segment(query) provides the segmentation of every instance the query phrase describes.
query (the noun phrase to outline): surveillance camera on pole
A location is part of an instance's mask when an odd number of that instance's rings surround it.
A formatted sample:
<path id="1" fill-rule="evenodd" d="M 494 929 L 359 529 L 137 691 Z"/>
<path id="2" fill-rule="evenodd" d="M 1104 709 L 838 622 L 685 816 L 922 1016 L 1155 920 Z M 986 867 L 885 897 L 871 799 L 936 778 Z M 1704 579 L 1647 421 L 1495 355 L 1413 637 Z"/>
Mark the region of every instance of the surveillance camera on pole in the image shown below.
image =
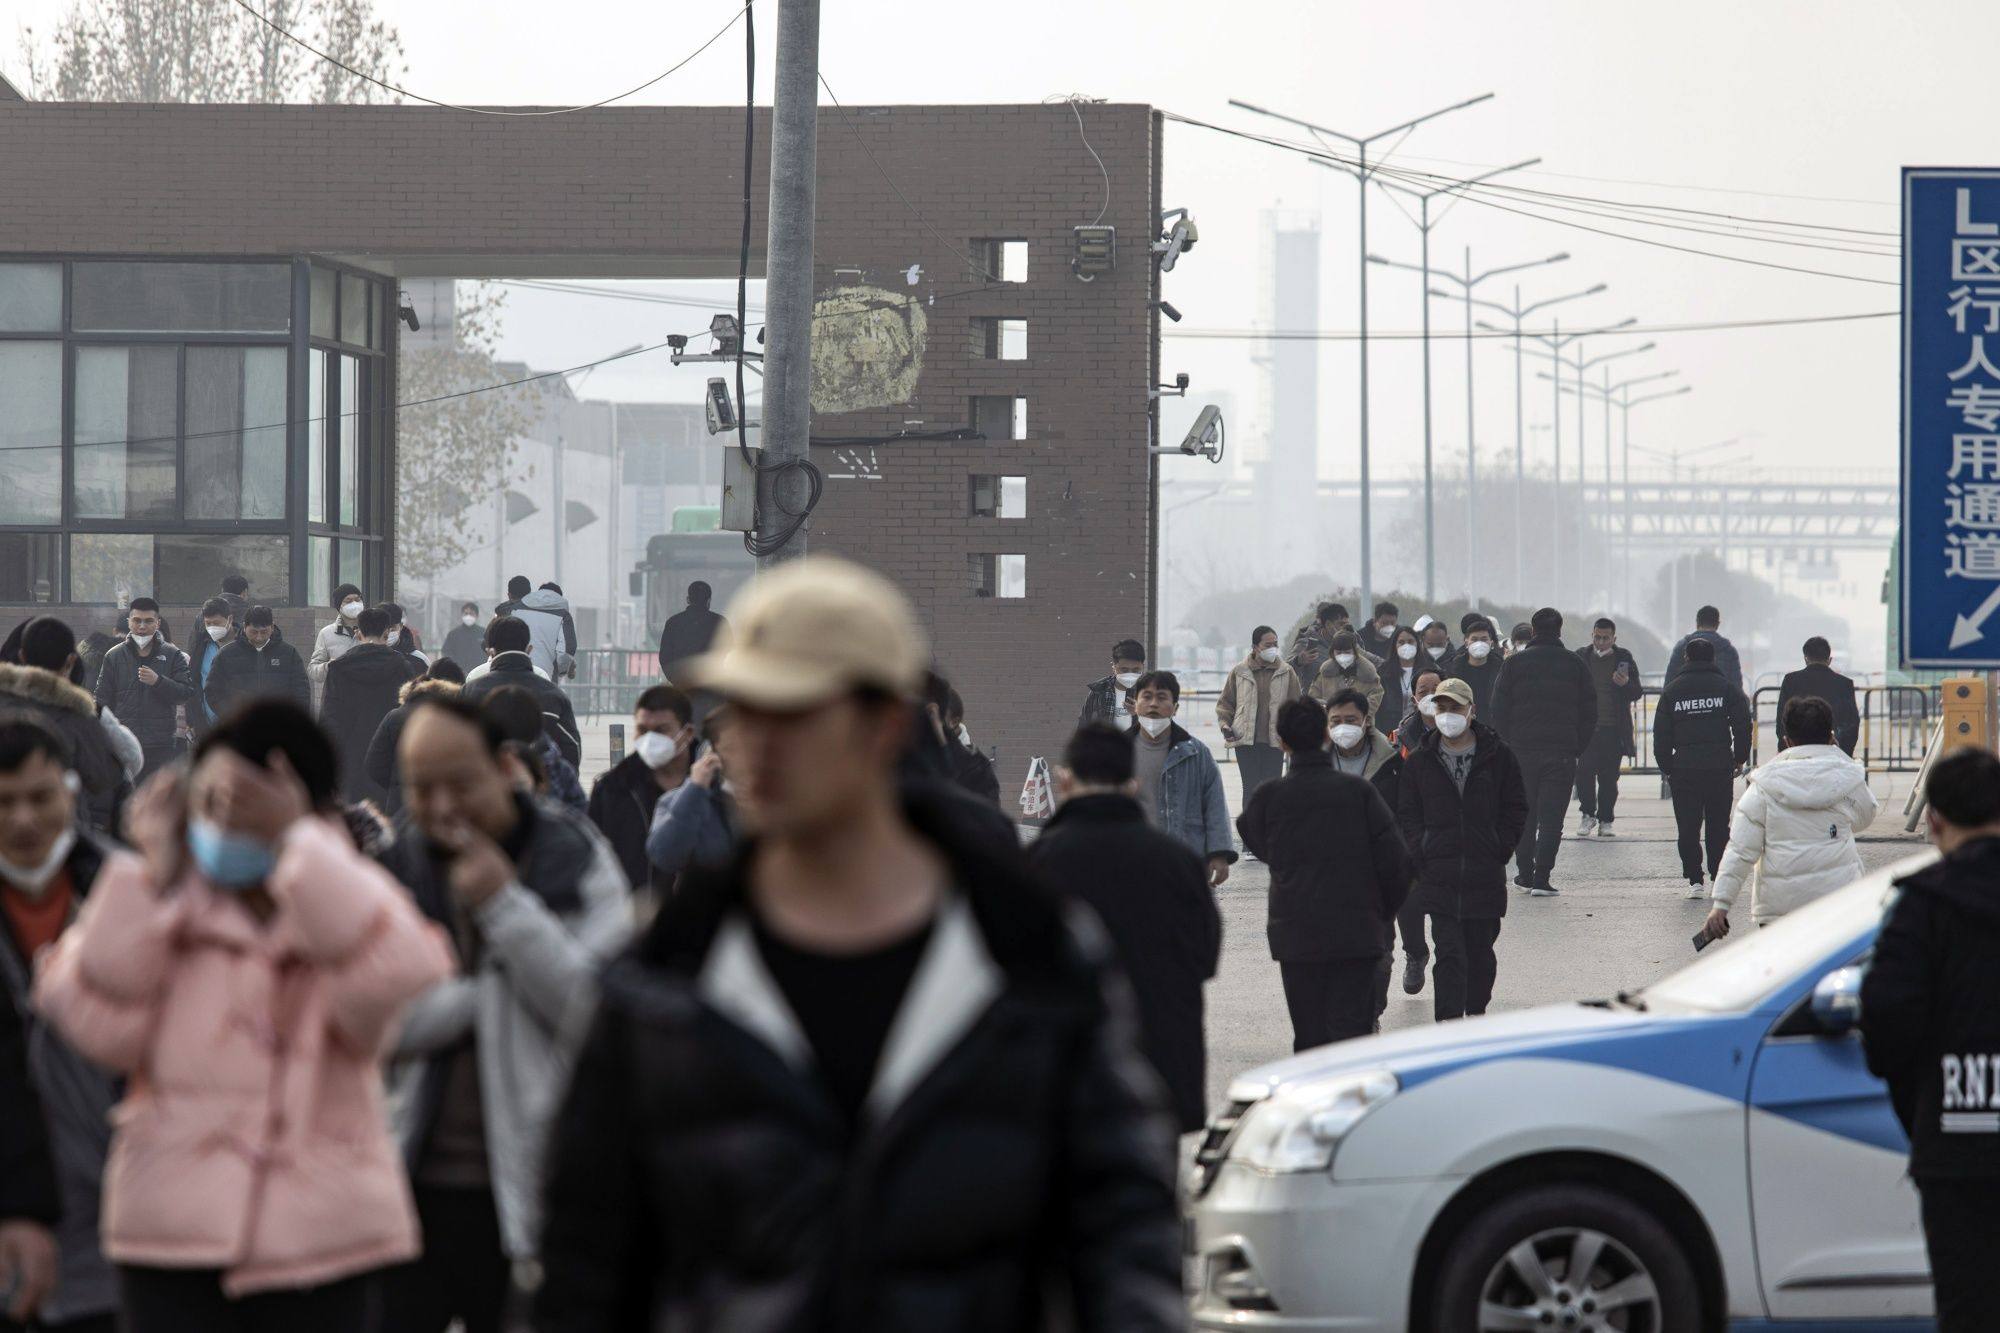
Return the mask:
<path id="1" fill-rule="evenodd" d="M 1161 216 L 1162 236 L 1151 246 L 1161 272 L 1171 271 L 1177 262 L 1179 255 L 1193 248 L 1198 239 L 1198 228 L 1185 207 L 1164 212 Z M 1173 224 L 1169 230 L 1166 226 L 1171 219 Z"/>
<path id="2" fill-rule="evenodd" d="M 708 433 L 712 435 L 738 430 L 738 413 L 727 381 L 721 377 L 711 377 L 707 382 L 705 398 L 705 411 Z M 751 420 L 743 423 L 746 428 L 757 428 L 760 422 Z"/>
<path id="3" fill-rule="evenodd" d="M 1219 465 L 1224 455 L 1226 440 L 1225 424 L 1220 408 L 1211 404 L 1203 408 L 1177 448 L 1154 447 L 1149 450 L 1154 454 L 1175 454 L 1191 457 L 1201 457 Z"/>

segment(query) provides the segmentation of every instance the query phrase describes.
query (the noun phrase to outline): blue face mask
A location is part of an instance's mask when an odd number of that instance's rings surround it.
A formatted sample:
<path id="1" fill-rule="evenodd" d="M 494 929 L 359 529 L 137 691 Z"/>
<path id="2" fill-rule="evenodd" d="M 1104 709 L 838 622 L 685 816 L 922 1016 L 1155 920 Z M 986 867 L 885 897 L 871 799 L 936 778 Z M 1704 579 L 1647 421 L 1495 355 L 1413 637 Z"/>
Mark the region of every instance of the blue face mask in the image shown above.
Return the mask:
<path id="1" fill-rule="evenodd" d="M 198 868 L 211 883 L 225 891 L 242 891 L 266 880 L 274 867 L 276 858 L 271 848 L 256 839 L 229 831 L 210 821 L 197 819 L 189 821 L 188 847 Z"/>

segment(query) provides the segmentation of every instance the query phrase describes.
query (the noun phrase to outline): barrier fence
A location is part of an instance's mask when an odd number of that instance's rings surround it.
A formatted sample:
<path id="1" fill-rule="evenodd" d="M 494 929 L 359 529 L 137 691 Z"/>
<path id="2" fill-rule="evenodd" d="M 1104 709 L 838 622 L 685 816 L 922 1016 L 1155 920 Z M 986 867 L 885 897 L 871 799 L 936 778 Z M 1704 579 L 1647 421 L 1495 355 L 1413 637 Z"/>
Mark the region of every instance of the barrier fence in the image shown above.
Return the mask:
<path id="1" fill-rule="evenodd" d="M 1882 684 L 1856 686 L 1856 701 L 1860 724 L 1854 756 L 1871 773 L 1917 772 L 1923 762 L 1925 749 L 1938 717 L 1937 699 L 1932 687 Z M 1655 774 L 1660 772 L 1652 748 L 1653 723 L 1660 687 L 1647 685 L 1641 699 L 1633 705 L 1635 756 L 1627 760 L 1626 773 Z M 1776 752 L 1778 686 L 1759 686 L 1751 697 L 1753 725 L 1751 764 L 1752 768 Z"/>

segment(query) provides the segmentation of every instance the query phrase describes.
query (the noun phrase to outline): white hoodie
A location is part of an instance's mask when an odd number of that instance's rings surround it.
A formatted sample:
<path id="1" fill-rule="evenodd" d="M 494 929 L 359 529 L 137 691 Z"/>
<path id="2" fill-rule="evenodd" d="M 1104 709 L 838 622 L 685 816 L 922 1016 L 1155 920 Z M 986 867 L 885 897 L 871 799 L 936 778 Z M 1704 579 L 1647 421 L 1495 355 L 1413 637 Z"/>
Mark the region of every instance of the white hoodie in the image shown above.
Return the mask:
<path id="1" fill-rule="evenodd" d="M 1726 910 L 1734 902 L 1746 878 L 1752 879 L 1751 906 L 1753 920 L 1760 923 L 1778 918 L 1861 876 L 1865 870 L 1853 836 L 1868 827 L 1878 812 L 1878 802 L 1868 787 L 1864 768 L 1835 745 L 1804 745 L 1786 749 L 1755 771 L 1735 809 L 1727 847 L 1712 890 L 1714 904 Z"/>

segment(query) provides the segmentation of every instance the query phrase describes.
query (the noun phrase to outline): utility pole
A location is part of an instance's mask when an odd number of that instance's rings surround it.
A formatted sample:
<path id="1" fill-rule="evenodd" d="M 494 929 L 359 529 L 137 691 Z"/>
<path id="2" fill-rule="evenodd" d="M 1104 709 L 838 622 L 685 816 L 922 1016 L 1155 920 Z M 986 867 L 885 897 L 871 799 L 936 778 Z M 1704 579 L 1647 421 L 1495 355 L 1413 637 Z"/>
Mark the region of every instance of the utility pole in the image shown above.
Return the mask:
<path id="1" fill-rule="evenodd" d="M 1369 415 L 1367 189 L 1370 177 L 1367 148 L 1377 141 L 1413 130 L 1416 126 L 1446 114 L 1493 98 L 1490 92 L 1426 114 L 1367 136 L 1354 136 L 1232 98 L 1232 106 L 1303 128 L 1317 136 L 1333 136 L 1356 149 L 1357 161 L 1349 165 L 1358 179 L 1359 237 L 1359 394 L 1360 464 L 1359 469 L 1360 607 L 1371 608 L 1374 600 L 1371 557 L 1372 546 Z"/>
<path id="2" fill-rule="evenodd" d="M 779 0 L 769 176 L 763 412 L 757 510 L 760 530 L 768 536 L 786 516 L 804 511 L 807 487 L 803 469 L 784 465 L 809 460 L 817 105 L 820 0 Z M 803 523 L 783 545 L 759 556 L 764 569 L 806 555 L 808 532 Z"/>

